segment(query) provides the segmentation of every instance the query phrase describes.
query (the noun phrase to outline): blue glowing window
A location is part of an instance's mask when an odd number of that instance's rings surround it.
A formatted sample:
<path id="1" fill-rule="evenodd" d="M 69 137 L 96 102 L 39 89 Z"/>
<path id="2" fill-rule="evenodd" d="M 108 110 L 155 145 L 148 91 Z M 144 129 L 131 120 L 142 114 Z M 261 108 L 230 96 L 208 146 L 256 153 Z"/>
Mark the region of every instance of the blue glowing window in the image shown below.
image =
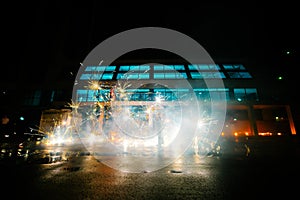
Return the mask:
<path id="1" fill-rule="evenodd" d="M 165 73 L 165 78 L 168 79 L 175 79 L 176 78 L 175 73 Z"/>
<path id="2" fill-rule="evenodd" d="M 164 66 L 162 65 L 154 65 L 154 70 L 160 71 L 158 70 L 164 70 Z"/>
<path id="3" fill-rule="evenodd" d="M 241 78 L 252 78 L 252 76 L 247 72 L 239 72 Z"/>
<path id="4" fill-rule="evenodd" d="M 210 70 L 209 65 L 205 64 L 200 64 L 199 66 L 198 64 L 198 69 L 201 70 L 209 70 L 209 68 Z"/>
<path id="5" fill-rule="evenodd" d="M 189 89 L 185 88 L 178 88 L 177 91 L 180 92 L 189 92 Z"/>
<path id="6" fill-rule="evenodd" d="M 184 66 L 182 65 L 174 65 L 174 69 L 177 70 L 185 70 Z"/>
<path id="7" fill-rule="evenodd" d="M 186 73 L 179 73 L 173 72 L 175 73 L 154 73 L 154 79 L 180 79 L 187 78 L 187 77 Z"/>
<path id="8" fill-rule="evenodd" d="M 117 79 L 125 79 L 125 74 L 123 73 L 118 73 L 117 75 Z"/>
<path id="9" fill-rule="evenodd" d="M 150 66 L 145 65 L 141 65 L 140 68 L 141 71 L 146 71 L 150 70 Z"/>
<path id="10" fill-rule="evenodd" d="M 225 68 L 223 69 L 228 70 L 245 70 L 245 68 L 242 64 L 238 64 L 230 65 L 226 64 L 222 66 Z"/>
<path id="11" fill-rule="evenodd" d="M 164 70 L 174 70 L 175 69 L 173 65 L 164 65 Z"/>
<path id="12" fill-rule="evenodd" d="M 100 80 L 101 79 L 102 73 L 98 73 L 100 74 L 82 74 L 80 78 L 80 80 Z"/>
<path id="13" fill-rule="evenodd" d="M 229 91 L 229 89 L 227 88 L 194 88 L 194 90 L 193 88 L 194 92 L 205 91 Z"/>
<path id="14" fill-rule="evenodd" d="M 187 79 L 187 74 L 184 72 L 177 74 L 178 78 L 183 78 Z"/>
<path id="15" fill-rule="evenodd" d="M 104 80 L 111 80 L 113 78 L 113 74 L 112 73 L 108 74 L 105 73 L 105 75 L 104 73 L 101 79 Z"/>
<path id="16" fill-rule="evenodd" d="M 225 78 L 225 77 L 224 73 L 212 72 L 201 72 L 202 77 L 205 78 Z"/>
<path id="17" fill-rule="evenodd" d="M 150 76 L 149 73 L 118 73 L 117 75 L 117 79 L 149 79 Z"/>
<path id="18" fill-rule="evenodd" d="M 203 78 L 199 72 L 190 72 L 192 79 L 202 79 Z"/>
<path id="19" fill-rule="evenodd" d="M 140 76 L 136 73 L 129 73 L 131 74 L 127 74 L 127 79 L 138 79 L 139 77 Z"/>
<path id="20" fill-rule="evenodd" d="M 150 66 L 146 65 L 134 65 L 132 66 L 120 66 L 119 71 L 146 71 L 150 69 Z"/>
<path id="21" fill-rule="evenodd" d="M 117 66 L 106 66 L 105 71 L 115 71 L 116 67 Z"/>
<path id="22" fill-rule="evenodd" d="M 259 101 L 258 96 L 256 88 L 234 88 L 234 98 L 238 101 L 250 100 L 251 101 Z"/>
<path id="23" fill-rule="evenodd" d="M 194 65 L 188 65 L 189 70 L 198 70 L 198 66 L 193 64 Z"/>
<path id="24" fill-rule="evenodd" d="M 185 70 L 183 65 L 154 65 L 154 70 L 156 71 L 160 71 L 164 70 L 166 71 L 170 70 L 168 71 L 173 70 Z"/>
<path id="25" fill-rule="evenodd" d="M 215 64 L 191 64 L 193 65 L 188 65 L 188 68 L 191 70 L 220 70 L 220 69 L 219 65 Z"/>
<path id="26" fill-rule="evenodd" d="M 85 70 L 86 71 L 114 71 L 116 68 L 116 66 L 87 66 Z"/>
<path id="27" fill-rule="evenodd" d="M 140 74 L 139 75 L 139 79 L 149 79 L 149 73 L 142 73 Z"/>
<path id="28" fill-rule="evenodd" d="M 129 71 L 129 66 L 120 66 L 119 71 Z"/>
<path id="29" fill-rule="evenodd" d="M 145 93 L 151 91 L 148 89 L 143 89 L 140 88 L 136 89 L 126 89 L 127 92 L 136 93 Z"/>
<path id="30" fill-rule="evenodd" d="M 164 79 L 164 73 L 154 73 L 154 79 Z"/>
<path id="31" fill-rule="evenodd" d="M 77 101 L 82 102 L 93 102 L 97 100 L 95 97 L 95 91 L 91 90 L 77 90 L 77 99 L 78 97 Z"/>
<path id="32" fill-rule="evenodd" d="M 135 66 L 130 66 L 130 70 L 137 71 L 141 68 L 138 68 L 141 66 L 136 65 L 138 66 L 133 65 Z"/>
<path id="33" fill-rule="evenodd" d="M 220 69 L 219 65 L 215 64 L 199 64 L 198 66 L 199 70 L 220 70 Z"/>
<path id="34" fill-rule="evenodd" d="M 252 78 L 252 76 L 247 72 L 227 72 L 230 78 Z"/>
<path id="35" fill-rule="evenodd" d="M 105 68 L 107 67 L 103 66 L 87 66 L 85 70 L 86 71 L 105 71 Z"/>
<path id="36" fill-rule="evenodd" d="M 234 88 L 234 98 L 238 101 L 244 101 L 246 96 L 245 91 L 245 89 L 244 88 L 238 89 L 239 88 Z"/>

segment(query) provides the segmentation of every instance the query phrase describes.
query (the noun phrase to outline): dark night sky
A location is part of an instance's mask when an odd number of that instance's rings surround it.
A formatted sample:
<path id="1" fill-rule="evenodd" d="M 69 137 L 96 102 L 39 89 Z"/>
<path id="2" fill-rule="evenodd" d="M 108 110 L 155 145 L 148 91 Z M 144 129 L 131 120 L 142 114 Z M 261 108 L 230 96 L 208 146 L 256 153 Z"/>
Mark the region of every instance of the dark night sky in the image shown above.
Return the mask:
<path id="1" fill-rule="evenodd" d="M 2 14 L 2 34 L 5 65 L 2 68 L 4 73 L 17 72 L 18 75 L 13 77 L 5 76 L 2 80 L 23 80 L 22 76 L 27 76 L 31 79 L 38 76 L 41 72 L 52 66 L 64 67 L 72 64 L 77 69 L 79 64 L 92 49 L 104 40 L 122 31 L 138 27 L 151 26 L 164 27 L 179 31 L 193 38 L 206 49 L 213 59 L 233 59 L 246 58 L 255 63 L 272 63 L 275 70 L 280 70 L 280 63 L 284 62 L 284 51 L 290 50 L 294 61 L 299 54 L 299 31 L 297 27 L 299 18 L 296 4 L 285 1 L 281 3 L 264 4 L 251 1 L 247 4 L 243 1 L 239 3 L 200 3 L 193 5 L 176 5 L 169 7 L 146 3 L 141 3 L 136 7 L 117 4 L 112 7 L 105 7 L 101 1 L 83 1 L 76 3 L 69 1 L 45 1 L 37 4 L 29 2 L 18 3 L 14 2 L 10 3 Z M 60 63 L 59 58 L 60 54 L 72 60 L 71 64 Z"/>

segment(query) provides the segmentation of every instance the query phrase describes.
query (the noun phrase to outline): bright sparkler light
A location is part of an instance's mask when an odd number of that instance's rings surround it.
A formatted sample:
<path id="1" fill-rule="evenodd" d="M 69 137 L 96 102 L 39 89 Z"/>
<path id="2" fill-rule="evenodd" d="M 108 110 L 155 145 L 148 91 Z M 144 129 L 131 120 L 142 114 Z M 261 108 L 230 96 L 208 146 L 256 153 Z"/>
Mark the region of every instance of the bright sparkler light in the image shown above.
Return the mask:
<path id="1" fill-rule="evenodd" d="M 88 84 L 87 88 L 91 90 L 100 90 L 101 88 L 98 81 L 91 80 L 87 82 L 89 83 Z"/>
<path id="2" fill-rule="evenodd" d="M 129 71 L 117 78 L 117 83 L 112 81 L 115 85 L 107 87 L 102 87 L 102 83 L 97 81 L 90 81 L 88 86 L 83 86 L 80 77 L 85 71 L 85 66 L 95 66 L 94 60 L 99 61 L 100 56 L 107 66 L 122 55 L 133 50 L 145 48 L 154 48 L 166 50 L 179 55 L 190 63 L 194 63 L 195 58 L 209 64 L 213 64 L 213 60 L 203 48 L 189 37 L 175 31 L 153 27 L 129 30 L 108 39 L 94 49 L 92 53 L 87 56 L 80 68 L 76 78 L 73 90 L 73 99 L 77 99 L 77 91 L 85 87 L 96 92 L 93 101 L 90 95 L 87 102 L 79 108 L 82 121 L 76 126 L 80 137 L 87 149 L 91 152 L 96 152 L 95 157 L 111 167 L 122 171 L 131 172 L 153 171 L 164 167 L 173 162 L 195 143 L 194 137 L 200 145 L 197 149 L 201 149 L 204 143 L 208 148 L 216 141 L 223 126 L 224 119 L 225 101 L 217 108 L 212 94 L 208 118 L 207 123 L 199 124 L 199 118 L 205 117 L 200 114 L 206 109 L 199 102 L 195 94 L 187 91 L 193 91 L 191 84 L 174 68 L 168 68 L 168 73 L 172 72 L 178 80 L 172 82 L 165 79 L 161 82 L 151 75 L 147 78 L 135 79 L 136 75 L 149 73 L 153 73 L 154 68 L 144 70 Z M 150 88 L 148 93 L 142 94 L 148 98 L 139 101 L 134 89 Z M 202 81 L 208 86 L 223 88 L 222 79 L 211 82 Z M 154 94 L 150 90 L 155 89 L 169 89 L 170 96 L 165 96 L 159 93 Z M 114 99 L 107 95 L 103 89 L 112 88 Z M 88 138 L 91 134 L 95 136 L 92 145 Z M 215 98 L 219 100 L 226 97 L 224 93 Z M 179 87 L 185 90 L 176 91 Z"/>

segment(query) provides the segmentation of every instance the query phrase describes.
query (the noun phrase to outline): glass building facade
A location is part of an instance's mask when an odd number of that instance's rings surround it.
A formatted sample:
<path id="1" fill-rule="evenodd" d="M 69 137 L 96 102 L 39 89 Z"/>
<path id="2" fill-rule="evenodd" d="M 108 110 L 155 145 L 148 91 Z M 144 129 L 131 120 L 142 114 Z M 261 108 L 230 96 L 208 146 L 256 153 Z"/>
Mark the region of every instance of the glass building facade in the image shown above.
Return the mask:
<path id="1" fill-rule="evenodd" d="M 227 109 L 226 118 L 222 134 L 225 136 L 263 136 L 286 135 L 296 135 L 296 130 L 292 113 L 289 105 L 284 103 L 271 103 L 265 100 L 266 96 L 265 91 L 252 75 L 243 64 L 209 64 L 197 63 L 189 64 L 175 63 L 173 64 L 116 64 L 108 66 L 85 66 L 83 71 L 74 78 L 76 73 L 73 71 L 63 73 L 73 77 L 72 81 L 65 82 L 59 86 L 55 85 L 47 89 L 35 88 L 26 90 L 22 93 L 24 97 L 19 104 L 29 110 L 38 110 L 41 112 L 48 109 L 66 109 L 67 105 L 71 100 L 72 94 L 76 93 L 76 101 L 83 103 L 105 102 L 109 100 L 112 87 L 120 82 L 124 83 L 145 82 L 150 81 L 163 84 L 145 84 L 142 86 L 132 86 L 125 89 L 130 102 L 141 105 L 144 102 L 153 101 L 159 96 L 163 96 L 165 102 L 179 101 L 193 97 L 196 97 L 198 101 L 205 104 L 213 101 L 226 101 Z M 86 86 L 92 82 L 96 82 L 101 85 L 107 85 L 100 90 Z M 69 83 L 73 82 L 80 85 L 73 93 Z M 221 81 L 225 85 L 221 87 L 215 87 L 213 83 L 216 80 Z M 184 87 L 181 83 L 186 80 L 191 87 Z M 174 86 L 167 87 L 163 86 L 170 83 Z M 117 92 L 115 98 L 121 98 Z M 4 90 L 2 96 L 6 95 Z"/>

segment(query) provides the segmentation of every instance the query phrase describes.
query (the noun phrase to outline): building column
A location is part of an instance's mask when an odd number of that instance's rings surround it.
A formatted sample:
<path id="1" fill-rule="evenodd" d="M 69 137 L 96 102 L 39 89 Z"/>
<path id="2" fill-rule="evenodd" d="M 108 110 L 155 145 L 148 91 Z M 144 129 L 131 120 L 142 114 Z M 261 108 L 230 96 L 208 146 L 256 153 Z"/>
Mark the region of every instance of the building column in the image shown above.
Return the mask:
<path id="1" fill-rule="evenodd" d="M 296 135 L 296 131 L 292 115 L 291 110 L 289 105 L 287 105 L 285 106 L 289 122 L 291 133 L 292 135 Z"/>
<path id="2" fill-rule="evenodd" d="M 248 115 L 250 123 L 251 131 L 253 132 L 254 136 L 258 136 L 258 131 L 256 123 L 256 120 L 254 112 L 253 105 L 248 105 Z"/>

